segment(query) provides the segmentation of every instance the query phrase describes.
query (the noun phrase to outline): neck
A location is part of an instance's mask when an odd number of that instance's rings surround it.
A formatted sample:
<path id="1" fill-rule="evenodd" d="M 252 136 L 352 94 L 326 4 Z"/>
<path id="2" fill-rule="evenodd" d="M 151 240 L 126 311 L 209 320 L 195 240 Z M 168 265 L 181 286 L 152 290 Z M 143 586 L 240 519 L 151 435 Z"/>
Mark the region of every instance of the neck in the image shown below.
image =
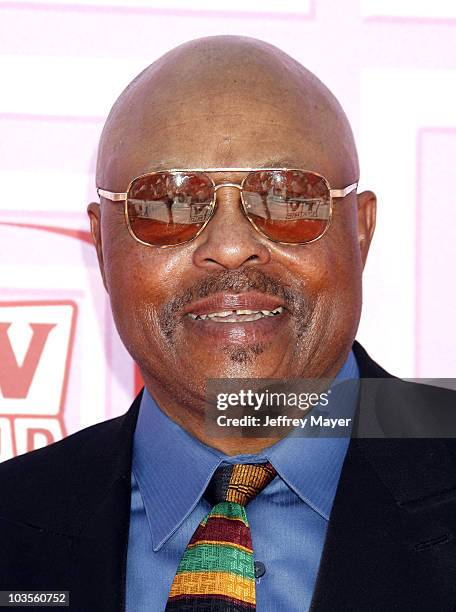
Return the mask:
<path id="1" fill-rule="evenodd" d="M 229 427 L 227 427 L 228 434 L 226 437 L 216 436 L 211 433 L 205 419 L 205 414 L 201 407 L 203 402 L 194 398 L 187 398 L 177 397 L 170 392 L 169 388 L 165 388 L 160 382 L 149 377 L 144 372 L 143 375 L 146 387 L 160 409 L 173 421 L 195 438 L 204 444 L 215 449 L 228 456 L 243 454 L 257 454 L 284 438 L 293 428 L 284 426 L 276 427 L 275 431 L 280 431 L 280 435 L 273 435 L 272 428 L 269 428 L 268 437 L 238 436 L 229 435 Z M 342 363 L 335 364 L 318 378 L 324 379 L 334 379 L 347 356 L 343 356 Z M 290 416 L 305 417 L 305 413 L 300 411 L 295 415 Z"/>
<path id="2" fill-rule="evenodd" d="M 192 436 L 204 444 L 217 450 L 226 455 L 230 456 L 242 454 L 256 454 L 277 442 L 289 432 L 284 429 L 283 435 L 270 437 L 235 437 L 230 435 L 229 437 L 222 437 L 211 435 L 205 422 L 204 414 L 201 414 L 201 410 L 195 410 L 195 406 L 187 406 L 183 409 L 181 400 L 177 406 L 175 402 L 169 402 L 170 398 L 161 393 L 160 389 L 155 385 L 145 385 L 159 408 L 172 420 L 179 425 Z"/>

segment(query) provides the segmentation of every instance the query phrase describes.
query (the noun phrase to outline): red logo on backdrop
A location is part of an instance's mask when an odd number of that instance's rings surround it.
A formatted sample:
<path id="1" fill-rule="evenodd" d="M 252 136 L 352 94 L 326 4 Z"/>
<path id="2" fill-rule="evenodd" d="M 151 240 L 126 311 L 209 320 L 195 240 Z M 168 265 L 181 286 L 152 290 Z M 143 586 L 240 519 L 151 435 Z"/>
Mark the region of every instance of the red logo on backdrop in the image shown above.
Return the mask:
<path id="1" fill-rule="evenodd" d="M 74 340 L 77 312 L 77 305 L 72 301 L 28 301 L 0 302 L 0 461 L 46 445 L 60 439 L 66 435 L 64 419 L 65 402 Z"/>

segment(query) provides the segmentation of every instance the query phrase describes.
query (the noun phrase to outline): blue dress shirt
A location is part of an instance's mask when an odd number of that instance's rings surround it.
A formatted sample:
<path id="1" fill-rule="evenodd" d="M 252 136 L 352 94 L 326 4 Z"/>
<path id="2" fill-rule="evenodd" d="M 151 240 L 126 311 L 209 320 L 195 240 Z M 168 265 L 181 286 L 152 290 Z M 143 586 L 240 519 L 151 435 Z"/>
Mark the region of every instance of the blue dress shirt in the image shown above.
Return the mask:
<path id="1" fill-rule="evenodd" d="M 216 468 L 222 463 L 248 463 L 270 461 L 279 474 L 248 506 L 247 513 L 251 529 L 255 560 L 263 562 L 266 572 L 256 582 L 257 612 L 305 612 L 309 607 L 313 594 L 329 517 L 350 437 L 301 437 L 290 435 L 258 454 L 229 456 L 200 442 L 164 414 L 145 389 L 143 396 L 134 437 L 132 475 L 131 516 L 127 559 L 126 612 L 159 612 L 164 610 L 172 582 L 181 557 L 198 524 L 212 508 L 202 496 Z M 354 356 L 351 352 L 335 381 L 358 379 L 360 374 Z M 354 415 L 357 399 L 357 391 L 348 399 Z"/>

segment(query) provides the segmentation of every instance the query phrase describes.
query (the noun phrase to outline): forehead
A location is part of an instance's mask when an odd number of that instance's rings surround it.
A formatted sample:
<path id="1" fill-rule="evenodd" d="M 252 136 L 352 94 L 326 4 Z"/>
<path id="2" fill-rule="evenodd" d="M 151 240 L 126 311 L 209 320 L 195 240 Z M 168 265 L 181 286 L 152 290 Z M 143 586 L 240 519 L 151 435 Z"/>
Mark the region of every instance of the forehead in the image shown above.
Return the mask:
<path id="1" fill-rule="evenodd" d="M 301 168 L 315 171 L 327 177 L 331 185 L 341 185 L 348 171 L 343 155 L 344 147 L 334 142 L 333 147 L 324 134 L 316 135 L 314 126 L 293 120 L 293 117 L 269 116 L 269 120 L 258 120 L 247 112 L 231 116 L 217 116 L 194 113 L 190 107 L 179 122 L 163 120 L 162 124 L 155 123 L 153 130 L 134 128 L 125 146 L 110 157 L 105 173 L 105 180 L 109 183 L 101 187 L 122 191 L 133 178 L 149 171 L 174 168 L 252 168 L 275 167 Z"/>

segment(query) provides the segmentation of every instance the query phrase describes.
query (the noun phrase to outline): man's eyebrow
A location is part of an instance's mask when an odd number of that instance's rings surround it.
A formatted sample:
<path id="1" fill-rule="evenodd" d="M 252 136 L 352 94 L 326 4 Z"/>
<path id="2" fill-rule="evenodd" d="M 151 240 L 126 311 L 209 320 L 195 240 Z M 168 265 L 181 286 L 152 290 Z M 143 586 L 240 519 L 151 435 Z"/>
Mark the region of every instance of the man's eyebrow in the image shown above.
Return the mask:
<path id="1" fill-rule="evenodd" d="M 245 168 L 249 167 L 261 169 L 262 168 L 298 168 L 302 167 L 294 161 L 284 158 L 270 158 L 258 162 L 252 165 L 248 166 L 245 164 L 238 164 L 218 165 L 217 168 L 225 169 L 236 168 Z M 172 169 L 198 168 L 205 169 L 200 166 L 191 166 L 176 162 L 173 165 L 172 161 L 165 164 L 161 163 L 154 166 L 154 171 L 162 171 Z"/>
<path id="2" fill-rule="evenodd" d="M 272 158 L 264 160 L 260 163 L 258 167 L 269 168 L 296 168 L 300 166 L 295 164 L 297 163 L 289 160 L 291 159 L 277 158 Z"/>

